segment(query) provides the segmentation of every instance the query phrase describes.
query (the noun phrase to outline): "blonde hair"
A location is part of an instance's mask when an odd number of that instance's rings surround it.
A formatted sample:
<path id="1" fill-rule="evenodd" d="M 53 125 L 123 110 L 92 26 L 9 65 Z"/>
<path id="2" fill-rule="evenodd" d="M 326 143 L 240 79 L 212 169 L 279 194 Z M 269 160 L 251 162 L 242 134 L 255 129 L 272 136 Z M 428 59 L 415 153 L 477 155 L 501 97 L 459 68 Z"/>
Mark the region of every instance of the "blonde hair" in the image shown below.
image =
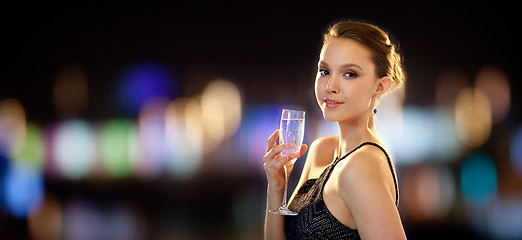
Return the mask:
<path id="1" fill-rule="evenodd" d="M 368 47 L 372 53 L 372 60 L 376 67 L 376 75 L 379 77 L 387 76 L 391 78 L 394 86 L 399 87 L 405 82 L 405 74 L 403 70 L 401 56 L 397 53 L 395 45 L 391 43 L 387 33 L 375 26 L 370 24 L 357 22 L 344 21 L 334 24 L 324 36 L 323 45 L 327 43 L 330 40 L 336 38 L 346 38 L 354 40 Z"/>

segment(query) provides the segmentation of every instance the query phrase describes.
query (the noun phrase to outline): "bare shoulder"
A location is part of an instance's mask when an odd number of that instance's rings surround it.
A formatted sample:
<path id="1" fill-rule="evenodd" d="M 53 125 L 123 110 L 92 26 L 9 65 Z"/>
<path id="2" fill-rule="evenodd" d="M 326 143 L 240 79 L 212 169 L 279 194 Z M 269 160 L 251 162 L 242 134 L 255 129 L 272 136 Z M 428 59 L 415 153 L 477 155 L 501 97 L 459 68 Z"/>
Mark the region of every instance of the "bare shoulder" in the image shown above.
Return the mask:
<path id="1" fill-rule="evenodd" d="M 364 197 L 364 193 L 370 193 L 375 196 L 382 196 L 381 200 L 388 199 L 395 203 L 395 191 L 394 178 L 390 170 L 390 167 L 386 156 L 382 150 L 374 146 L 364 146 L 351 154 L 349 158 L 339 164 L 339 170 L 338 179 L 340 187 L 340 194 L 350 198 Z M 362 194 L 353 194 L 358 192 Z"/>
<path id="2" fill-rule="evenodd" d="M 321 153 L 327 152 L 331 152 L 333 153 L 337 147 L 339 142 L 339 137 L 337 136 L 325 136 L 317 139 L 312 142 L 310 149 L 312 151 L 317 151 Z"/>
<path id="3" fill-rule="evenodd" d="M 309 178 L 317 178 L 327 165 L 331 163 L 333 160 L 334 155 L 339 143 L 339 136 L 326 136 L 317 139 L 310 145 L 310 149 L 308 151 L 307 163 L 305 163 L 309 165 Z"/>
<path id="4" fill-rule="evenodd" d="M 391 174 L 390 169 L 387 158 L 383 151 L 375 146 L 368 145 L 362 147 L 350 155 L 348 161 L 344 161 L 339 167 L 341 171 L 339 176 L 343 179 L 347 181 L 352 180 L 356 180 L 360 183 L 359 181 L 364 180 L 387 180 Z M 391 177 L 389 180 L 393 180 Z"/>
<path id="5" fill-rule="evenodd" d="M 339 193 L 341 197 L 350 210 L 356 225 L 362 238 L 368 238 L 372 239 L 385 237 L 391 239 L 404 239 L 405 237 L 395 200 L 396 196 L 394 181 L 386 156 L 382 150 L 373 146 L 364 146 L 350 155 L 345 161 L 340 162 L 337 177 Z"/>

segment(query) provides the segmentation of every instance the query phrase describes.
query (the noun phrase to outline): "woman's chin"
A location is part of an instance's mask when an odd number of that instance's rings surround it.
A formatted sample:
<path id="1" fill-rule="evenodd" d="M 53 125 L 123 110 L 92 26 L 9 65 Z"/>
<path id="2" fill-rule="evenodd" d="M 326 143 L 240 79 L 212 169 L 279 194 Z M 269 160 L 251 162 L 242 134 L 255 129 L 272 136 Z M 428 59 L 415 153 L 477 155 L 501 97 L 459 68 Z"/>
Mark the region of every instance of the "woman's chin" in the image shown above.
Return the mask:
<path id="1" fill-rule="evenodd" d="M 325 112 L 323 112 L 323 117 L 326 121 L 333 122 L 338 122 L 338 119 L 333 116 L 329 114 L 325 114 Z"/>

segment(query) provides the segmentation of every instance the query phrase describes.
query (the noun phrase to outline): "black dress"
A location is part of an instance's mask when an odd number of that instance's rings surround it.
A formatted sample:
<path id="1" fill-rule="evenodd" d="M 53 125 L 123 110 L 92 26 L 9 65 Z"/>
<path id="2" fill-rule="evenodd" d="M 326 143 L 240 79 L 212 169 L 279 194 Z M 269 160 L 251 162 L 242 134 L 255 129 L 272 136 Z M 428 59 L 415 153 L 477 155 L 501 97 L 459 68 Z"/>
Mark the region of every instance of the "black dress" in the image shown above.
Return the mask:
<path id="1" fill-rule="evenodd" d="M 298 216 L 285 216 L 285 226 L 288 239 L 360 239 L 357 229 L 351 229 L 340 222 L 333 216 L 324 203 L 322 194 L 324 186 L 335 166 L 349 155 L 365 145 L 372 145 L 377 147 L 383 151 L 387 159 L 394 179 L 396 194 L 396 206 L 398 203 L 398 190 L 396 178 L 390 158 L 384 149 L 376 143 L 370 142 L 364 142 L 356 148 L 342 157 L 337 159 L 325 169 L 318 179 L 308 179 L 298 191 L 289 207 L 293 211 L 298 212 Z"/>

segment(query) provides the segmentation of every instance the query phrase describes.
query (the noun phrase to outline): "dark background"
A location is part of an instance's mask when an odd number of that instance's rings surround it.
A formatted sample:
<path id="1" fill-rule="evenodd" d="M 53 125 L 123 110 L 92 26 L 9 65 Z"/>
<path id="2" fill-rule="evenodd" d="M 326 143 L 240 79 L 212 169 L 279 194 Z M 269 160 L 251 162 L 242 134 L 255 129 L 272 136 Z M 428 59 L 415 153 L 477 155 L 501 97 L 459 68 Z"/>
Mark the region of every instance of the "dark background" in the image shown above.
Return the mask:
<path id="1" fill-rule="evenodd" d="M 159 4 L 149 3 L 101 4 L 84 2 L 52 5 L 35 3 L 4 9 L 3 54 L 5 60 L 0 97 L 17 97 L 27 108 L 28 118 L 40 121 L 54 120 L 51 91 L 54 74 L 65 65 L 77 64 L 83 67 L 88 75 L 93 101 L 84 117 L 93 118 L 120 115 L 115 106 L 102 104 L 107 100 L 124 68 L 135 63 L 152 61 L 163 63 L 176 72 L 181 86 L 175 95 L 192 95 L 199 83 L 194 81 L 202 76 L 219 76 L 238 81 L 247 90 L 245 101 L 268 101 L 279 95 L 272 89 L 273 95 L 247 91 L 260 84 L 297 81 L 295 75 L 313 78 L 322 35 L 330 25 L 339 20 L 360 20 L 374 24 L 384 29 L 400 47 L 408 77 L 408 89 L 406 104 L 432 104 L 434 100 L 433 90 L 436 77 L 442 70 L 455 69 L 465 72 L 472 78 L 483 65 L 496 65 L 508 74 L 513 90 L 520 86 L 516 72 L 520 47 L 516 37 L 517 23 L 514 8 L 507 5 L 486 6 L 474 4 L 454 6 L 442 3 L 425 4 L 389 3 L 316 3 L 312 4 L 292 3 L 241 4 L 223 3 L 204 4 L 190 3 Z M 512 100 L 515 110 L 519 101 Z M 287 99 L 295 99 L 296 94 Z"/>

